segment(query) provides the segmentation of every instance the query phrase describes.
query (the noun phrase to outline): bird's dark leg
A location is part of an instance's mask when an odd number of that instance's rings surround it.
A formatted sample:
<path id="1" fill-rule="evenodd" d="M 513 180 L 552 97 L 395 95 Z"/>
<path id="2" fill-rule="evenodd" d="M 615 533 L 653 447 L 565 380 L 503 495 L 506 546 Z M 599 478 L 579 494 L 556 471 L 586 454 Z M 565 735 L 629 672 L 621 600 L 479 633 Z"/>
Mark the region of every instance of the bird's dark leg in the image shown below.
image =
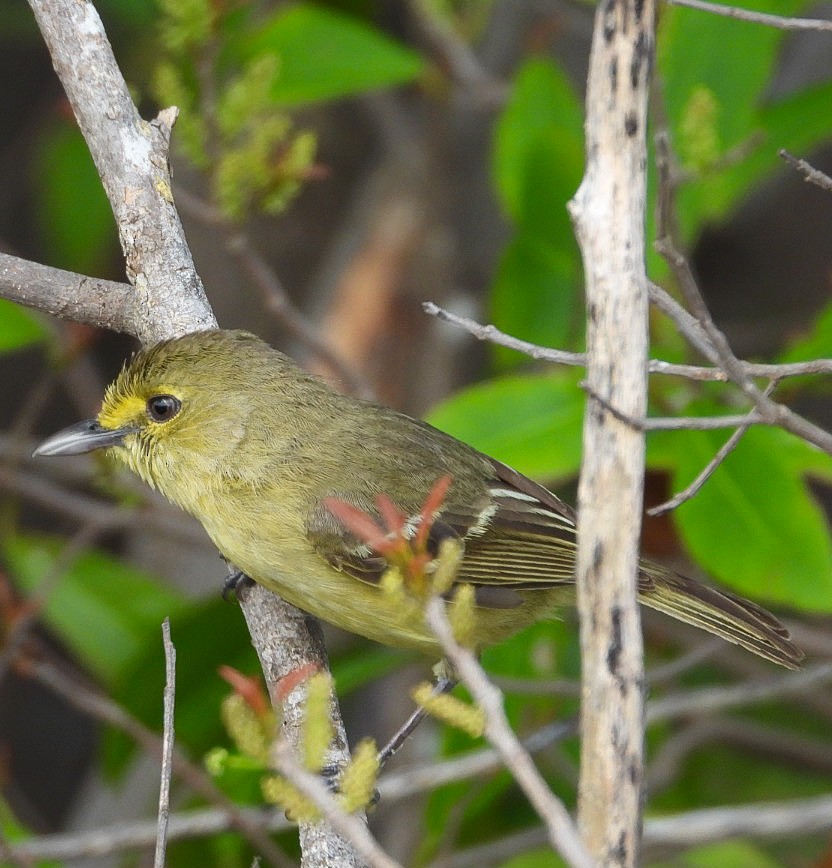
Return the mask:
<path id="1" fill-rule="evenodd" d="M 233 593 L 236 598 L 240 589 L 253 585 L 254 581 L 246 574 L 229 563 L 227 563 L 229 571 L 228 575 L 223 583 L 222 597 L 225 602 L 229 602 Z"/>
<path id="2" fill-rule="evenodd" d="M 429 713 L 422 707 L 418 707 L 388 742 L 378 753 L 379 768 L 383 767 L 398 751 L 422 721 Z M 458 682 L 446 668 L 438 673 L 433 687 L 432 696 L 438 696 L 450 692 Z"/>

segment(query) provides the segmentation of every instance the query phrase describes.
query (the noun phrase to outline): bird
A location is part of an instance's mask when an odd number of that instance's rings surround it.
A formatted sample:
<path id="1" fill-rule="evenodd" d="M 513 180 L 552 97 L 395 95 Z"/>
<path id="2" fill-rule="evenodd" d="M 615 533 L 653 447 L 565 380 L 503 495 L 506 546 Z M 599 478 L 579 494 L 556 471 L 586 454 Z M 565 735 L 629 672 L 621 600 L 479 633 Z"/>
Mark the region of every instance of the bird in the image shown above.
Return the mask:
<path id="1" fill-rule="evenodd" d="M 415 534 L 423 502 L 438 478 L 449 476 L 451 482 L 430 526 L 428 547 L 435 556 L 443 538 L 457 539 L 462 552 L 454 582 L 473 587 L 475 623 L 470 637 L 475 651 L 494 644 L 539 620 L 557 617 L 558 610 L 575 602 L 576 518 L 574 510 L 547 488 L 435 427 L 392 409 L 340 393 L 250 332 L 217 329 L 186 334 L 138 351 L 107 388 L 98 415 L 50 436 L 34 451 L 36 456 L 73 455 L 103 449 L 176 505 L 197 518 L 223 557 L 252 579 L 308 613 L 368 639 L 441 657 L 439 642 L 425 624 L 380 587 L 386 560 L 338 519 L 328 505 L 337 500 L 375 517 L 379 495 L 388 497 L 408 519 L 407 527 Z M 643 559 L 639 563 L 637 589 L 640 603 L 736 644 L 782 667 L 798 669 L 804 657 L 782 622 L 755 603 Z"/>

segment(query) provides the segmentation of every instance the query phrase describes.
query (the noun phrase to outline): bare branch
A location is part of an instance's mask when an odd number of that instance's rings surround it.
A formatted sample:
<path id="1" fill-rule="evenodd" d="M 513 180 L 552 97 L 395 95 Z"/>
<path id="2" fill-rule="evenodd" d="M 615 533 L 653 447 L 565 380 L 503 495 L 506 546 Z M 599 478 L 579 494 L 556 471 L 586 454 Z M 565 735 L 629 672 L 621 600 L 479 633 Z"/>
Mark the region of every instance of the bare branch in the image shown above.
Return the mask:
<path id="1" fill-rule="evenodd" d="M 199 329 L 217 326 L 198 277 L 173 203 L 168 165 L 168 144 L 175 111 L 167 110 L 149 123 L 140 118 L 115 59 L 100 19 L 92 2 L 78 3 L 71 0 L 29 0 L 54 65 L 92 155 L 114 213 L 130 280 L 135 286 L 135 301 L 130 332 L 146 344 Z"/>
<path id="2" fill-rule="evenodd" d="M 647 819 L 645 823 L 644 841 L 651 846 L 666 845 L 679 848 L 697 846 L 705 842 L 714 842 L 731 838 L 787 838 L 829 829 L 832 824 L 832 794 L 815 798 L 777 803 L 758 803 L 746 806 L 732 806 L 692 811 L 669 817 Z"/>
<path id="3" fill-rule="evenodd" d="M 57 71 L 91 152 L 115 216 L 130 281 L 135 284 L 133 317 L 126 330 L 146 344 L 217 325 L 191 257 L 173 200 L 168 165 L 168 142 L 177 110 L 169 108 L 150 124 L 141 119 L 121 74 L 93 3 L 73 0 L 29 0 Z M 324 669 L 327 661 L 321 647 L 310 640 L 301 617 L 290 618 L 291 629 L 279 631 L 296 656 L 291 662 L 283 648 L 273 645 L 269 634 L 252 631 L 252 622 L 268 630 L 277 611 L 290 609 L 268 593 L 257 602 L 269 611 L 262 619 L 250 611 L 246 600 L 240 600 L 262 662 L 268 655 L 270 671 L 290 672 L 300 659 Z M 301 841 L 308 833 L 316 844 L 307 857 L 307 867 L 330 865 L 326 828 L 319 824 L 313 829 L 301 827 Z M 274 860 L 280 854 L 267 837 L 248 829 L 260 852 Z M 339 742 L 342 762 L 348 755 L 345 738 Z M 335 706 L 332 713 L 340 727 L 340 715 Z"/>
<path id="4" fill-rule="evenodd" d="M 445 602 L 440 598 L 434 597 L 428 601 L 425 614 L 426 621 L 441 643 L 443 651 L 459 676 L 485 714 L 485 732 L 488 739 L 500 754 L 507 768 L 520 786 L 546 826 L 550 843 L 569 865 L 590 867 L 594 863 L 581 840 L 571 817 L 563 804 L 549 789 L 535 767 L 528 753 L 517 739 L 506 718 L 501 693 L 488 679 L 472 653 L 457 643 L 444 611 Z"/>
<path id="5" fill-rule="evenodd" d="M 424 0 L 408 0 L 407 6 L 424 39 L 439 61 L 447 70 L 453 82 L 462 88 L 465 95 L 470 95 L 483 105 L 497 107 L 503 106 L 507 98 L 508 89 L 505 83 L 494 76 L 483 66 L 470 46 L 456 35 L 449 24 L 440 17 L 432 6 Z"/>
<path id="6" fill-rule="evenodd" d="M 656 141 L 661 193 L 658 198 L 657 235 L 654 247 L 667 261 L 676 277 L 683 296 L 709 346 L 708 358 L 720 366 L 754 406 L 763 421 L 783 428 L 832 455 L 832 434 L 805 419 L 785 406 L 774 401 L 755 384 L 733 352 L 725 335 L 714 323 L 686 257 L 677 246 L 671 232 L 670 210 L 673 202 L 673 187 L 670 175 L 671 163 L 668 136 L 658 135 Z"/>
<path id="7" fill-rule="evenodd" d="M 647 510 L 647 514 L 653 517 L 661 515 L 676 508 L 691 498 L 696 494 L 724 460 L 736 447 L 750 426 L 755 420 L 755 410 L 747 416 L 747 420 L 737 428 L 698 475 L 687 487 L 665 502 Z M 776 384 L 770 383 L 765 395 L 769 395 Z"/>
<path id="8" fill-rule="evenodd" d="M 165 868 L 167 839 L 170 811 L 170 789 L 172 773 L 172 761 L 174 742 L 175 675 L 176 659 L 176 651 L 171 639 L 169 618 L 165 618 L 162 625 L 163 642 L 166 665 L 166 681 L 164 691 L 163 730 L 160 787 L 157 821 L 157 831 L 154 858 L 154 868 Z"/>
<path id="9" fill-rule="evenodd" d="M 61 318 L 122 332 L 133 333 L 135 318 L 136 289 L 129 284 L 97 279 L 28 261 L 0 252 L 0 297 L 25 305 Z"/>
<path id="10" fill-rule="evenodd" d="M 536 359 L 566 366 L 586 367 L 586 354 L 566 351 L 545 347 L 508 335 L 490 324 L 481 324 L 472 319 L 454 313 L 432 302 L 423 302 L 423 309 L 428 314 L 462 329 L 477 339 L 515 350 Z M 817 374 L 832 374 L 832 358 L 802 362 L 778 364 L 762 364 L 743 361 L 741 363 L 748 376 L 771 379 L 782 379 L 790 377 Z M 648 372 L 652 374 L 672 375 L 698 381 L 726 382 L 729 378 L 721 368 L 673 363 L 651 358 L 648 363 Z M 659 287 L 653 284 L 649 286 L 650 300 L 666 313 L 672 311 L 673 320 L 687 313 Z M 687 315 L 692 322 L 696 321 Z"/>
<path id="11" fill-rule="evenodd" d="M 156 819 L 115 825 L 65 834 L 44 835 L 15 844 L 11 854 L 27 859 L 69 859 L 102 855 L 152 845 L 155 839 L 157 824 Z M 495 772 L 503 767 L 499 754 L 491 747 L 431 764 L 419 763 L 384 776 L 379 785 L 383 802 L 390 803 L 432 790 L 441 785 Z M 229 830 L 231 826 L 226 812 L 213 808 L 171 814 L 168 835 L 170 841 L 205 836 Z M 550 724 L 526 737 L 522 743 L 529 752 L 536 753 L 577 732 L 575 720 Z M 281 810 L 241 809 L 240 813 L 254 826 L 270 832 L 283 831 L 293 827 Z"/>
<path id="12" fill-rule="evenodd" d="M 785 149 L 780 149 L 777 154 L 790 165 L 804 176 L 804 180 L 809 183 L 812 183 L 826 191 L 832 191 L 832 178 L 823 172 L 817 169 L 805 160 L 797 158 Z"/>
<path id="13" fill-rule="evenodd" d="M 726 687 L 716 687 L 687 691 L 652 701 L 647 708 L 646 721 L 650 724 L 682 716 L 708 714 L 739 706 L 745 706 L 793 695 L 828 682 L 832 679 L 832 663 L 823 663 L 798 672 L 767 678 L 763 681 L 743 683 Z"/>
<path id="14" fill-rule="evenodd" d="M 790 30 L 832 31 L 832 21 L 821 19 L 812 19 L 780 16 L 771 14 L 708 2 L 704 0 L 663 0 L 668 6 L 678 6 L 702 11 L 751 23 L 761 24 L 779 29 Z"/>
<path id="15" fill-rule="evenodd" d="M 281 682 L 286 674 L 310 665 L 322 669 L 325 655 L 321 634 L 316 622 L 297 609 L 257 584 L 241 587 L 237 595 L 251 635 L 261 637 L 256 649 L 273 704 L 280 709 L 283 735 L 295 748 L 300 744 L 304 717 L 304 691 L 300 684 L 279 702 Z M 300 839 L 303 852 L 322 854 L 321 866 L 340 864 L 346 868 L 357 868 L 364 864 L 358 854 L 349 852 L 342 839 L 323 823 L 305 823 L 300 825 Z M 333 721 L 335 734 L 330 750 L 330 764 L 342 767 L 348 755 L 346 734 L 340 714 L 334 714 Z"/>

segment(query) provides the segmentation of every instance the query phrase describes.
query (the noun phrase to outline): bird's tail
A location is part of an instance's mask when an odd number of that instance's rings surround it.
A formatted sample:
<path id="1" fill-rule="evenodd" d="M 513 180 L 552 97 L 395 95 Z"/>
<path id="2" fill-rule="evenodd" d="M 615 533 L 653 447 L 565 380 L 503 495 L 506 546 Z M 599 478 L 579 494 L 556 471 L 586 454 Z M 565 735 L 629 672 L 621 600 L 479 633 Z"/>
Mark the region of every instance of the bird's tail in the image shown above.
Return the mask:
<path id="1" fill-rule="evenodd" d="M 788 630 L 776 617 L 763 608 L 744 598 L 706 586 L 670 571 L 661 570 L 653 565 L 641 563 L 639 595 L 643 604 L 741 646 L 757 655 L 790 669 L 799 669 L 805 655 L 790 639 Z"/>

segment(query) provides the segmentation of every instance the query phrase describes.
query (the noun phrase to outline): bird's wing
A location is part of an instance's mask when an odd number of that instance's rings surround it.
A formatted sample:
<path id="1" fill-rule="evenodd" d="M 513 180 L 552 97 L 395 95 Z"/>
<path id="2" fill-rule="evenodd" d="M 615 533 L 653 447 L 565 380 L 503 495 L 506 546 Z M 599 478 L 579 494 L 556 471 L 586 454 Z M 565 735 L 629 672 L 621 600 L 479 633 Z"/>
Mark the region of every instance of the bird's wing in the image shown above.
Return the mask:
<path id="1" fill-rule="evenodd" d="M 452 497 L 432 526 L 428 541 L 428 549 L 435 555 L 443 538 L 458 538 L 464 544 L 464 553 L 456 581 L 473 584 L 478 605 L 490 608 L 511 608 L 521 605 L 523 600 L 517 591 L 553 588 L 556 584 L 574 584 L 575 526 L 572 510 L 549 491 L 501 463 L 490 459 L 493 469 L 487 498 L 475 505 L 455 501 Z M 308 524 L 309 538 L 315 548 L 331 565 L 361 581 L 377 584 L 387 567 L 386 561 L 334 520 L 322 505 Z M 366 504 L 356 503 L 362 510 L 374 513 L 376 508 L 367 509 Z"/>

